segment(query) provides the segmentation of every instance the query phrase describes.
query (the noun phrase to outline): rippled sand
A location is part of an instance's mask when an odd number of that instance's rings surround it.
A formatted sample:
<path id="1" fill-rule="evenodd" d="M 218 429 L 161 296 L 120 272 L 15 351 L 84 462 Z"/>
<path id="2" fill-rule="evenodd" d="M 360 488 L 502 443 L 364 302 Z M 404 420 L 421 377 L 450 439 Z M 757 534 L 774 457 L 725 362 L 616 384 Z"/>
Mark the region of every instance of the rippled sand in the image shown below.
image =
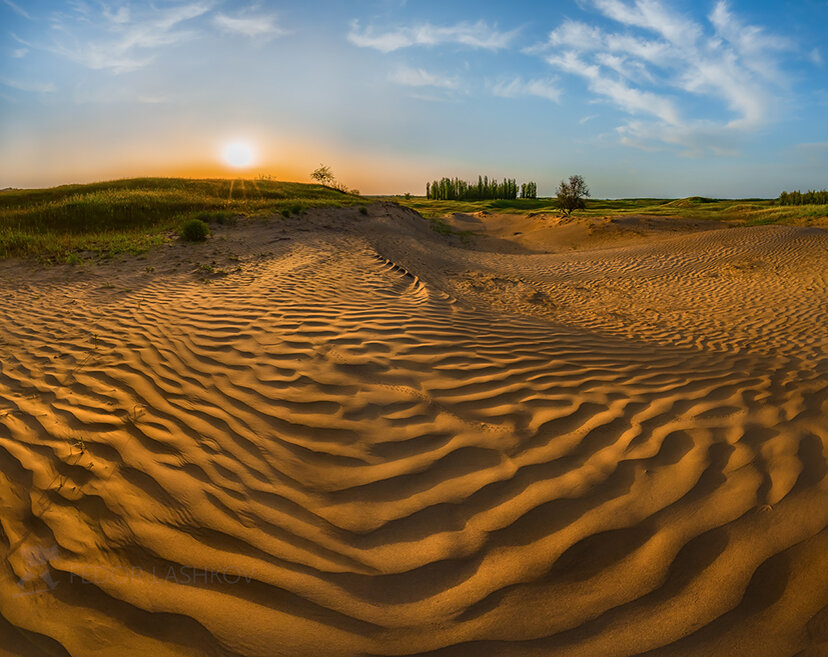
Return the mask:
<path id="1" fill-rule="evenodd" d="M 828 286 L 828 230 L 776 226 L 732 228 L 589 222 L 558 226 L 535 216 L 505 230 L 504 218 L 455 217 L 455 225 L 487 232 L 469 240 L 437 235 L 414 213 L 378 203 L 364 217 L 355 210 L 316 211 L 301 219 L 241 222 L 202 245 L 171 245 L 141 258 L 82 268 L 0 264 L 0 655 L 276 655 L 615 656 L 722 655 L 815 657 L 828 654 Z"/>

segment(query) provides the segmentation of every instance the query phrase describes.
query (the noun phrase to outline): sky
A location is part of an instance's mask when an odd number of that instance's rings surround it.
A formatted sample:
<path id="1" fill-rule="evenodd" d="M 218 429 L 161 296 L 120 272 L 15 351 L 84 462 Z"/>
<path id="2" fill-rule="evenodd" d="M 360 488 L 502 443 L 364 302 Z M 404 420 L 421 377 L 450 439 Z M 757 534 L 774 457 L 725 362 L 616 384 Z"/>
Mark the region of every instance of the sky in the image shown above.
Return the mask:
<path id="1" fill-rule="evenodd" d="M 477 174 L 537 181 L 539 195 L 552 195 L 558 180 L 575 173 L 583 175 L 596 197 L 775 197 L 784 189 L 828 188 L 828 0 L 563 0 L 559 1 L 373 0 L 280 2 L 267 0 L 0 0 L 0 187 L 40 187 L 138 176 L 255 177 L 302 181 L 321 163 L 330 166 L 339 181 L 366 194 L 423 194 L 426 181 L 444 176 L 476 179 Z"/>

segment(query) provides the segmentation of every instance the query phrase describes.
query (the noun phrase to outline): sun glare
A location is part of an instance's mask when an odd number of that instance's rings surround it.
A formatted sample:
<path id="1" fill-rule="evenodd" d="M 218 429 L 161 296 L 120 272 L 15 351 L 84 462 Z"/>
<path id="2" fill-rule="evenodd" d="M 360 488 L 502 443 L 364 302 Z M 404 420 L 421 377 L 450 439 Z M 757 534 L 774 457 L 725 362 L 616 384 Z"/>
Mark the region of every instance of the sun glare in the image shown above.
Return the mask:
<path id="1" fill-rule="evenodd" d="M 223 159 L 226 164 L 234 168 L 245 168 L 250 166 L 254 163 L 255 157 L 255 152 L 253 148 L 249 143 L 242 141 L 235 141 L 226 144 L 222 152 Z"/>

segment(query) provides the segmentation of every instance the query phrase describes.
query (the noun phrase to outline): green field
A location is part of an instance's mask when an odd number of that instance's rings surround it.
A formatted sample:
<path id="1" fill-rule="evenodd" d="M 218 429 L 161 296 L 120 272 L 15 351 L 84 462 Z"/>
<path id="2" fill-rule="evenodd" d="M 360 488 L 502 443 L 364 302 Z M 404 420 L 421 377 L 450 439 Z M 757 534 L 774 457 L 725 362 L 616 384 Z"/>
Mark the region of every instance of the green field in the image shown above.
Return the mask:
<path id="1" fill-rule="evenodd" d="M 120 253 L 139 253 L 174 238 L 183 223 L 193 217 L 211 221 L 220 221 L 239 216 L 267 216 L 297 214 L 310 207 L 336 207 L 364 204 L 367 199 L 320 185 L 259 180 L 139 178 L 80 185 L 70 185 L 46 189 L 0 191 L 0 257 L 31 257 L 50 262 L 75 261 L 78 253 L 105 257 Z M 693 197 L 679 200 L 652 199 L 588 200 L 586 209 L 576 212 L 576 216 L 609 216 L 635 214 L 684 217 L 725 221 L 750 225 L 781 223 L 804 225 L 825 225 L 828 218 L 828 205 L 780 206 L 773 200 L 718 200 Z M 427 218 L 436 220 L 456 212 L 541 213 L 560 214 L 554 198 L 475 201 L 448 201 L 411 197 L 394 196 L 371 198 L 393 201 L 416 210 Z"/>
<path id="2" fill-rule="evenodd" d="M 364 204 L 366 199 L 319 185 L 279 182 L 268 180 L 243 180 L 155 178 L 140 178 L 81 185 L 69 185 L 46 189 L 0 191 L 0 257 L 33 257 L 48 261 L 62 261 L 79 252 L 92 252 L 103 257 L 119 253 L 140 253 L 171 238 L 185 221 L 195 217 L 209 221 L 241 216 L 301 213 L 305 208 Z"/>
<path id="3" fill-rule="evenodd" d="M 672 216 L 733 222 L 755 225 L 778 223 L 802 225 L 823 224 L 828 217 L 828 205 L 779 206 L 775 200 L 760 199 L 728 200 L 691 197 L 684 199 L 659 199 L 647 198 L 610 200 L 590 199 L 586 201 L 586 209 L 574 212 L 574 216 L 597 217 L 637 214 L 659 216 Z M 423 197 L 386 196 L 377 198 L 395 202 L 415 210 L 427 218 L 443 218 L 455 213 L 472 213 L 482 211 L 507 214 L 542 213 L 560 214 L 555 198 L 472 201 L 429 200 Z"/>

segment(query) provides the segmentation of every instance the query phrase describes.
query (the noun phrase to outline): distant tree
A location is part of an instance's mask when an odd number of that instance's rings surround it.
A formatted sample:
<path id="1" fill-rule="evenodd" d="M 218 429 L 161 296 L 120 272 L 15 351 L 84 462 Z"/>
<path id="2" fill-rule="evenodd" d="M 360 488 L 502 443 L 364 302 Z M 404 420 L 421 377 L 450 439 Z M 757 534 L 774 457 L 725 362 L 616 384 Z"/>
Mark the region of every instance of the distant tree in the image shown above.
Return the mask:
<path id="1" fill-rule="evenodd" d="M 575 209 L 585 209 L 585 199 L 590 197 L 590 191 L 581 175 L 571 175 L 568 181 L 561 181 L 556 191 L 557 199 L 559 208 L 564 212 L 566 216 L 570 216 Z"/>
<path id="2" fill-rule="evenodd" d="M 781 193 L 777 201 L 779 205 L 812 205 L 810 204 L 823 205 L 828 204 L 828 190 L 810 190 L 804 193 L 797 190 L 789 193 L 785 191 Z"/>
<path id="3" fill-rule="evenodd" d="M 445 177 L 426 184 L 426 198 L 438 200 L 462 200 L 471 201 L 505 199 L 509 200 L 519 198 L 535 198 L 537 189 L 535 183 L 527 183 L 519 185 L 515 179 L 505 178 L 500 182 L 495 179 L 489 180 L 488 176 L 479 176 L 477 182 L 463 180 L 457 177 L 451 178 Z"/>
<path id="4" fill-rule="evenodd" d="M 312 179 L 320 184 L 331 186 L 335 183 L 335 178 L 329 166 L 321 165 L 309 175 Z"/>
<path id="5" fill-rule="evenodd" d="M 527 199 L 533 199 L 537 197 L 537 187 L 535 182 L 529 182 L 521 185 L 520 190 L 520 198 Z"/>

